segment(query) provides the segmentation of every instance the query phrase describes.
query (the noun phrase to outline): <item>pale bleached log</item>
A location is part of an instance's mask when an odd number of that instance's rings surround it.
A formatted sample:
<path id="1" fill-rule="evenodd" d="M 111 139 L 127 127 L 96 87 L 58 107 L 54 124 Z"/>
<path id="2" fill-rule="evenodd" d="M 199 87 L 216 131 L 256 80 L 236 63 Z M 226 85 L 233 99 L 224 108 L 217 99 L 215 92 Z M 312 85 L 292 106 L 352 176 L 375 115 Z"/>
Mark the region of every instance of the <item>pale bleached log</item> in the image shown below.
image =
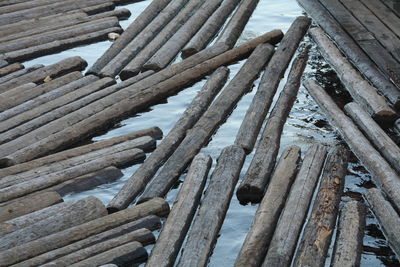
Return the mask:
<path id="1" fill-rule="evenodd" d="M 187 108 L 181 117 L 167 135 L 145 161 L 125 184 L 115 197 L 111 201 L 107 207 L 110 210 L 120 210 L 127 207 L 138 195 L 144 189 L 146 185 L 162 165 L 179 145 L 187 133 L 199 119 L 207 109 L 221 89 L 225 83 L 228 77 L 229 69 L 221 67 L 212 74 L 202 89 Z"/>
<path id="2" fill-rule="evenodd" d="M 301 158 L 300 148 L 296 146 L 291 146 L 283 152 L 277 165 L 266 192 L 258 208 L 250 228 L 235 263 L 235 267 L 245 267 L 260 266 L 263 261 L 281 212 L 284 206 L 285 201 L 298 170 L 298 165 L 300 164 Z"/>
<path id="3" fill-rule="evenodd" d="M 150 183 L 141 197 L 140 202 L 158 196 L 164 196 L 179 177 L 193 158 L 206 143 L 219 126 L 224 122 L 243 95 L 250 89 L 254 81 L 273 53 L 273 47 L 269 44 L 260 44 L 254 51 L 232 80 L 224 89 L 185 137 L 180 145 L 166 162 L 164 166 L 159 173 Z"/>
<path id="4" fill-rule="evenodd" d="M 331 265 L 333 267 L 344 267 L 359 266 L 360 264 L 364 233 L 366 211 L 364 205 L 357 201 L 351 201 L 345 203 L 341 211 L 338 227 L 338 232 L 336 238 Z"/>
<path id="5" fill-rule="evenodd" d="M 322 170 L 327 152 L 326 147 L 319 144 L 313 144 L 308 150 L 305 156 L 301 167 L 292 186 L 284 208 L 281 214 L 275 230 L 262 266 L 264 267 L 271 266 L 290 266 L 291 260 L 296 247 L 298 238 L 307 215 L 308 208 L 310 204 L 314 190 Z"/>
<path id="6" fill-rule="evenodd" d="M 11 73 L 19 70 L 24 69 L 24 65 L 23 65 L 20 63 L 14 63 L 9 65 L 8 65 L 4 67 L 0 68 L 0 77 L 6 76 L 7 75 Z"/>
<path id="7" fill-rule="evenodd" d="M 0 86 L 5 83 L 8 82 L 8 84 L 14 82 L 20 77 L 31 72 L 39 69 L 45 66 L 41 64 L 35 64 L 33 66 L 16 71 L 4 76 L 0 78 Z M 3 93 L 10 89 L 11 89 L 17 86 L 15 86 L 10 87 L 4 88 L 0 91 L 0 93 Z M 17 85 L 22 85 L 22 84 L 31 82 L 33 81 L 28 80 L 27 82 L 21 83 Z"/>
<path id="8" fill-rule="evenodd" d="M 287 81 L 268 119 L 259 141 L 256 151 L 244 178 L 241 183 L 236 192 L 238 200 L 242 203 L 252 202 L 255 203 L 260 202 L 264 194 L 267 185 L 273 172 L 280 146 L 280 141 L 284 125 L 292 107 L 296 99 L 299 88 L 302 75 L 307 63 L 308 57 L 308 49 L 305 49 L 295 60 L 292 65 Z M 253 131 L 257 131 L 261 121 L 254 120 L 254 114 L 257 113 L 257 109 L 252 109 L 252 105 L 247 113 L 251 119 L 247 120 L 245 118 L 237 137 L 235 143 L 245 148 L 251 148 L 257 136 Z M 252 135 L 256 137 L 252 140 L 247 137 Z M 254 103 L 261 103 L 258 98 Z M 251 125 L 247 124 L 251 121 L 253 122 Z M 253 97 L 257 98 L 257 94 Z"/>

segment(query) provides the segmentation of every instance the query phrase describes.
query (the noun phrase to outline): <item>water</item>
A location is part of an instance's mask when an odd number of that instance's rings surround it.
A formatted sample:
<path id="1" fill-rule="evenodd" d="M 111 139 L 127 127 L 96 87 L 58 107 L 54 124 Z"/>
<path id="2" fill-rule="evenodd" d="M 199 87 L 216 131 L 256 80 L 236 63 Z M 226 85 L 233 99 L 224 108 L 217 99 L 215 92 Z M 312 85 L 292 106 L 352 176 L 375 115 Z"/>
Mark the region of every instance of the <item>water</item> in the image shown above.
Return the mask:
<path id="1" fill-rule="evenodd" d="M 304 87 L 301 87 L 296 101 L 283 130 L 281 142 L 281 151 L 287 147 L 295 144 L 301 147 L 303 154 L 312 143 L 322 143 L 330 145 L 335 145 L 343 142 L 336 130 L 332 128 Z M 94 138 L 94 140 L 105 139 L 148 127 L 159 126 L 166 135 L 205 82 L 204 80 L 168 99 L 168 103 L 164 103 L 151 107 L 148 111 L 122 121 L 106 134 Z M 216 245 L 208 265 L 213 267 L 226 266 L 232 266 L 243 242 L 258 205 L 240 205 L 234 194 Z M 270 1 L 262 0 L 253 14 L 240 39 L 239 43 L 274 29 L 282 29 L 285 33 L 297 16 L 303 15 L 303 11 L 294 0 Z M 361 266 L 399 266 L 399 263 L 390 249 L 373 215 L 369 211 L 367 220 Z M 212 171 L 215 166 L 215 161 L 224 147 L 233 144 L 235 137 L 248 107 L 251 102 L 260 80 L 256 80 L 252 91 L 243 97 L 231 115 L 212 138 L 207 146 L 202 151 L 211 155 L 213 159 Z M 310 53 L 310 59 L 304 75 L 316 79 L 325 86 L 333 97 L 340 100 L 342 104 L 349 101 L 349 97 L 344 91 L 336 76 L 313 46 Z M 371 177 L 353 155 L 346 178 L 344 201 L 351 198 L 362 199 L 361 194 L 368 188 L 374 186 Z M 43 57 L 27 62 L 26 67 L 37 63 L 51 64 L 67 57 L 79 55 L 89 62 L 89 67 L 110 46 L 110 42 L 106 41 L 69 50 L 58 54 Z M 106 204 L 110 201 L 138 166 L 133 166 L 123 170 L 124 174 L 123 178 L 113 183 L 100 186 L 90 191 L 66 196 L 66 199 L 77 199 L 90 195 L 94 195 L 98 197 Z M 141 11 L 148 5 L 150 0 L 124 6 L 132 11 L 132 15 L 129 20 L 121 22 L 121 27 L 126 28 Z M 243 62 L 239 62 L 230 66 L 230 80 L 237 73 Z M 239 179 L 242 179 L 253 157 L 253 152 L 247 157 Z M 167 201 L 172 204 L 180 187 L 172 190 L 167 196 Z M 285 82 L 283 78 L 274 100 L 275 101 Z M 307 36 L 305 42 L 310 43 Z M 327 267 L 330 259 L 328 256 Z"/>

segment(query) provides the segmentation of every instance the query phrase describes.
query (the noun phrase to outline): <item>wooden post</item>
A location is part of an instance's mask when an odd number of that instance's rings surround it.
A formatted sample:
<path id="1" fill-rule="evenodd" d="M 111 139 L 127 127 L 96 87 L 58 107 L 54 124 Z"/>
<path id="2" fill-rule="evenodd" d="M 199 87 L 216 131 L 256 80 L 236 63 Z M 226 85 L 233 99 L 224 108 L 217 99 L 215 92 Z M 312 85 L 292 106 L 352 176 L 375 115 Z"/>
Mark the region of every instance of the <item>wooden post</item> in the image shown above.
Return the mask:
<path id="1" fill-rule="evenodd" d="M 301 160 L 300 148 L 296 146 L 291 146 L 285 150 L 282 154 L 269 184 L 266 192 L 258 208 L 249 231 L 243 244 L 235 263 L 235 267 L 253 267 L 261 265 L 268 248 L 269 243 L 271 239 L 280 214 L 284 206 L 286 198 L 298 170 L 298 166 Z"/>
<path id="2" fill-rule="evenodd" d="M 13 63 L 15 64 L 11 64 L 4 67 L 0 68 L 0 77 L 2 77 L 7 75 L 11 73 L 19 70 L 24 69 L 24 65 L 23 65 L 20 63 Z"/>

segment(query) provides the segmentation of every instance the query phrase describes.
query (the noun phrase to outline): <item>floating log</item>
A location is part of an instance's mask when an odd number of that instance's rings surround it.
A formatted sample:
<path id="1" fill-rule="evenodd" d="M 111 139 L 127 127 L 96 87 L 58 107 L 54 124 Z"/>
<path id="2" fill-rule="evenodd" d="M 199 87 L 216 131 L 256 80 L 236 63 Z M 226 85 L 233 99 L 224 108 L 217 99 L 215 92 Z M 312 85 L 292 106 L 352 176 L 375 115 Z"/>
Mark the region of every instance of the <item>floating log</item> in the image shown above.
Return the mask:
<path id="1" fill-rule="evenodd" d="M 193 159 L 193 160 L 173 207 L 166 221 L 148 260 L 145 266 L 173 266 L 184 239 L 192 221 L 203 191 L 208 175 L 209 170 L 211 166 L 212 160 L 210 156 L 200 153 Z"/>
<path id="2" fill-rule="evenodd" d="M 254 51 L 232 80 L 219 95 L 190 131 L 185 137 L 180 145 L 166 162 L 164 166 L 157 176 L 153 179 L 146 189 L 139 201 L 145 201 L 157 196 L 164 196 L 179 177 L 193 158 L 209 139 L 216 130 L 226 119 L 231 113 L 233 109 L 242 96 L 250 89 L 254 81 L 271 56 L 274 48 L 269 44 L 260 44 Z"/>
<path id="3" fill-rule="evenodd" d="M 313 207 L 311 215 L 306 225 L 294 259 L 294 266 L 324 266 L 329 247 L 334 229 L 336 225 L 336 220 L 338 213 L 341 196 L 344 187 L 344 183 L 349 155 L 349 151 L 342 147 L 336 147 L 329 152 L 325 166 L 322 174 L 320 186 Z"/>
<path id="4" fill-rule="evenodd" d="M 267 185 L 273 172 L 280 146 L 280 141 L 284 125 L 292 107 L 296 99 L 299 88 L 302 75 L 307 63 L 308 57 L 308 49 L 305 49 L 295 60 L 292 65 L 286 84 L 279 97 L 269 117 L 260 139 L 254 156 L 245 176 L 236 192 L 238 200 L 242 203 L 252 202 L 256 203 L 260 202 L 264 194 Z M 240 129 L 238 137 L 236 139 L 235 143 L 240 146 L 250 148 L 250 152 L 258 134 L 255 135 L 253 141 L 247 137 L 254 134 L 254 130 L 258 132 L 263 120 L 253 121 L 250 119 L 255 119 L 254 113 L 259 109 L 250 109 L 247 113 L 250 118 L 249 122 L 245 119 Z M 261 104 L 258 99 L 252 102 Z M 254 123 L 250 125 L 246 124 L 252 121 Z M 250 126 L 246 129 L 246 125 Z M 253 108 L 259 105 L 254 105 Z M 248 132 L 243 131 L 248 130 Z"/>
<path id="5" fill-rule="evenodd" d="M 0 68 L 0 77 L 2 77 L 11 73 L 25 68 L 24 67 L 21 63 L 13 63 L 15 64 L 11 64 L 4 67 Z"/>
<path id="6" fill-rule="evenodd" d="M 181 117 L 166 136 L 152 153 L 125 184 L 115 197 L 110 202 L 107 207 L 109 211 L 113 211 L 120 210 L 127 207 L 143 190 L 152 177 L 156 174 L 157 171 L 179 145 L 185 136 L 188 130 L 192 128 L 209 106 L 215 97 L 219 92 L 225 83 L 228 77 L 229 69 L 220 66 L 211 76 L 198 94 L 187 108 Z"/>
<path id="7" fill-rule="evenodd" d="M 239 175 L 245 158 L 245 154 L 242 148 L 233 144 L 223 149 L 218 159 L 216 168 L 213 172 L 207 189 L 205 193 L 199 209 L 188 234 L 187 240 L 179 262 L 176 266 L 206 266 L 209 257 L 215 244 L 231 200 L 235 186 L 239 178 Z"/>
<path id="8" fill-rule="evenodd" d="M 14 81 L 21 76 L 22 76 L 28 73 L 44 67 L 44 65 L 40 64 L 36 64 L 32 66 L 31 67 L 22 69 L 18 71 L 16 71 L 0 78 L 0 86 L 7 82 L 11 82 Z M 10 88 L 3 88 L 1 92 L 2 93 L 9 89 L 14 88 L 12 87 Z M 23 83 L 19 84 L 17 85 L 22 85 Z M 31 81 L 27 81 L 26 83 L 30 82 Z"/>
<path id="9" fill-rule="evenodd" d="M 101 4 L 90 6 L 83 8 L 75 10 L 68 11 L 67 13 L 73 13 L 77 12 L 82 11 L 88 15 L 93 15 L 104 12 L 111 11 L 115 9 L 115 5 L 114 1 L 112 2 L 106 2 Z"/>
<path id="10" fill-rule="evenodd" d="M 397 255 L 400 255 L 400 217 L 388 201 L 386 201 L 381 192 L 374 188 L 370 188 L 365 195 L 365 199 L 366 199 L 372 211 L 378 220 L 389 243 Z"/>
<path id="11" fill-rule="evenodd" d="M 331 266 L 335 267 L 350 266 L 359 266 L 360 263 L 363 241 L 365 222 L 365 206 L 357 201 L 350 201 L 345 204 L 341 211 L 338 227 L 338 231 L 335 244 Z"/>
<path id="12" fill-rule="evenodd" d="M 226 0 L 221 3 L 220 7 L 211 15 L 200 29 L 190 40 L 185 46 L 182 50 L 182 57 L 185 58 L 199 52 L 205 48 L 211 41 L 214 36 L 218 33 L 220 29 L 223 25 L 228 17 L 233 11 L 241 0 Z"/>
<path id="13" fill-rule="evenodd" d="M 93 235 L 101 233 L 108 230 L 149 215 L 154 215 L 163 216 L 167 215 L 169 211 L 169 207 L 167 202 L 160 198 L 156 198 L 142 204 L 91 221 L 62 231 L 21 245 L 5 251 L 0 252 L 0 265 L 9 265 L 17 263 L 41 254 L 73 243 Z"/>
<path id="14" fill-rule="evenodd" d="M 16 104 L 13 98 L 9 99 L 8 95 L 10 94 L 14 94 L 18 93 L 20 94 L 24 92 L 28 92 L 37 86 L 35 83 L 29 83 L 23 84 L 21 85 L 6 91 L 0 94 L 0 114 L 4 113 L 8 108 L 11 108 L 16 105 Z M 2 129 L 1 129 L 0 131 L 6 131 Z"/>
<path id="15" fill-rule="evenodd" d="M 31 213 L 35 211 L 40 210 L 52 205 L 59 203 L 63 201 L 61 197 L 58 193 L 54 192 L 46 192 L 25 198 L 18 199 L 18 201 L 14 201 L 4 204 L 0 204 L 0 222 L 8 221 L 21 216 Z"/>
<path id="16" fill-rule="evenodd" d="M 37 0 L 33 1 L 20 1 L 22 2 L 16 1 L 18 3 L 15 3 L 11 1 L 4 1 L 6 2 L 10 2 L 12 3 L 5 4 L 1 11 L 0 10 L 0 14 L 4 14 L 35 7 L 47 5 L 57 2 L 60 2 L 60 0 Z"/>
<path id="17" fill-rule="evenodd" d="M 314 189 L 318 181 L 325 159 L 327 151 L 325 146 L 317 144 L 313 144 L 308 150 L 304 158 L 302 165 L 292 186 L 284 208 L 281 214 L 272 239 L 262 266 L 290 266 L 291 260 L 296 247 L 297 241 L 305 219 L 307 215 L 307 211 L 310 204 Z"/>
<path id="18" fill-rule="evenodd" d="M 245 267 L 260 266 L 264 259 L 266 253 L 281 211 L 284 207 L 285 201 L 298 170 L 298 166 L 301 160 L 300 148 L 296 146 L 291 146 L 285 150 L 282 154 L 269 184 L 266 192 L 258 208 L 250 229 L 243 244 L 235 263 L 235 267 Z"/>
<path id="19" fill-rule="evenodd" d="M 396 119 L 395 125 L 394 125 L 396 130 L 400 133 L 400 119 L 398 119 L 397 121 Z"/>
<path id="20" fill-rule="evenodd" d="M 378 152 L 373 147 L 358 128 L 354 124 L 340 109 L 327 94 L 315 81 L 308 80 L 303 83 L 312 97 L 317 103 L 321 109 L 326 115 L 330 122 L 336 127 L 343 138 L 347 143 L 353 152 L 365 167 L 372 175 L 378 184 L 386 193 L 392 201 L 398 210 L 400 210 L 400 185 L 398 182 L 400 178 L 398 175 Z"/>
<path id="21" fill-rule="evenodd" d="M 259 87 L 247 112 L 236 137 L 235 144 L 242 146 L 245 149 L 246 153 L 250 153 L 253 149 L 255 143 L 265 117 L 267 114 L 280 81 L 284 74 L 286 69 L 300 42 L 307 30 L 310 24 L 310 19 L 303 17 L 298 17 L 293 23 L 279 45 L 275 53 L 272 57 L 262 77 Z"/>

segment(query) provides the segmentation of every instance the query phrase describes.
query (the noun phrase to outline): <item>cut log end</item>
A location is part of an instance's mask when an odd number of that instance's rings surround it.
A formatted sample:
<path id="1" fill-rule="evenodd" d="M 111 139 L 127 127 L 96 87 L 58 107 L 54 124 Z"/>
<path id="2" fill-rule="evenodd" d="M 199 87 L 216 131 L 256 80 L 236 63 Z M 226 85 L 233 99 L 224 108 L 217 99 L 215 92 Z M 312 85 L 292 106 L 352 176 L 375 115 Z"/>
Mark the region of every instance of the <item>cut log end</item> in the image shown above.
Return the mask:
<path id="1" fill-rule="evenodd" d="M 181 56 L 183 59 L 188 58 L 188 57 L 193 55 L 199 52 L 196 48 L 192 47 L 188 47 L 188 48 L 183 49 L 181 55 Z"/>
<path id="2" fill-rule="evenodd" d="M 242 205 L 249 203 L 249 202 L 254 203 L 260 203 L 262 199 L 264 192 L 265 191 L 261 191 L 258 187 L 254 187 L 248 184 L 239 187 L 236 193 L 237 197 L 239 201 Z"/>

